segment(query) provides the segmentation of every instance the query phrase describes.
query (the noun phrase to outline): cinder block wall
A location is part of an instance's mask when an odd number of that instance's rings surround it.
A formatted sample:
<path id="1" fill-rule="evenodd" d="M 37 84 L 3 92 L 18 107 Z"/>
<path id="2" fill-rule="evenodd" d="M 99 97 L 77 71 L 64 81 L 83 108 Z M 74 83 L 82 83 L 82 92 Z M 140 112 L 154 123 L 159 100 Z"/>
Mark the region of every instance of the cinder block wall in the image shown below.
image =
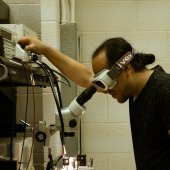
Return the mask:
<path id="1" fill-rule="evenodd" d="M 77 25 L 81 38 L 81 52 L 80 61 L 90 67 L 91 67 L 91 54 L 99 44 L 107 38 L 120 36 L 126 38 L 139 52 L 154 53 L 157 57 L 156 63 L 158 62 L 164 67 L 166 71 L 170 72 L 170 1 L 165 0 L 161 1 L 149 0 L 130 0 L 76 0 L 76 19 Z M 135 170 L 135 166 L 133 152 L 129 122 L 128 107 L 128 103 L 122 104 L 118 104 L 110 95 L 96 94 L 87 104 L 87 110 L 83 117 L 82 132 L 82 151 L 90 157 L 94 157 L 94 167 L 98 170 Z"/>
<path id="2" fill-rule="evenodd" d="M 122 36 L 132 43 L 133 46 L 140 52 L 154 53 L 157 57 L 156 63 L 157 61 L 164 67 L 166 71 L 170 72 L 170 19 L 170 1 L 166 0 L 116 0 L 76 0 L 76 20 L 81 39 L 81 50 L 80 61 L 90 67 L 91 67 L 91 55 L 95 48 L 104 40 L 111 37 Z M 93 156 L 94 160 L 94 167 L 98 170 L 135 170 L 133 151 L 129 122 L 128 107 L 128 103 L 123 104 L 119 104 L 113 99 L 110 96 L 101 94 L 95 94 L 93 98 L 86 104 L 87 110 L 83 117 L 82 132 L 82 152 L 87 154 L 88 158 Z M 54 7 L 58 1 L 45 0 L 41 0 L 42 7 L 40 7 L 40 0 L 3 0 L 9 4 L 12 12 L 11 20 L 15 23 L 23 23 L 39 33 L 42 31 L 42 39 L 47 42 L 59 48 L 59 38 L 58 36 L 55 41 L 54 37 L 58 35 L 57 28 L 59 24 L 55 13 L 59 9 Z M 53 102 L 45 102 L 45 101 L 53 101 L 47 91 L 42 93 L 49 98 L 44 97 L 43 114 L 48 115 L 49 109 L 51 112 L 55 110 Z M 40 18 L 40 9 L 42 16 L 45 16 Z M 24 13 L 19 12 L 24 10 Z M 49 15 L 52 18 L 48 18 Z"/>
<path id="3" fill-rule="evenodd" d="M 29 27 L 33 30 L 39 34 L 41 31 L 41 21 L 40 4 L 40 0 L 3 0 L 5 3 L 9 5 L 10 11 L 10 23 L 13 24 L 24 24 Z"/>

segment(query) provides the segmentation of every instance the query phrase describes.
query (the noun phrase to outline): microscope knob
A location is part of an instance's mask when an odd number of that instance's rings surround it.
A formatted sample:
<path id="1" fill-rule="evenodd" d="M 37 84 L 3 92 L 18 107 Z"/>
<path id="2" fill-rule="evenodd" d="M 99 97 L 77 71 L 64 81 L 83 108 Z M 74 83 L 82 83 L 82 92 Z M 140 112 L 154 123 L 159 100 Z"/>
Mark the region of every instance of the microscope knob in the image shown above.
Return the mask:
<path id="1" fill-rule="evenodd" d="M 38 131 L 35 136 L 35 139 L 39 142 L 44 142 L 46 139 L 46 134 L 42 131 Z"/>
<path id="2" fill-rule="evenodd" d="M 77 120 L 75 119 L 71 119 L 69 122 L 69 127 L 74 128 L 77 126 Z"/>

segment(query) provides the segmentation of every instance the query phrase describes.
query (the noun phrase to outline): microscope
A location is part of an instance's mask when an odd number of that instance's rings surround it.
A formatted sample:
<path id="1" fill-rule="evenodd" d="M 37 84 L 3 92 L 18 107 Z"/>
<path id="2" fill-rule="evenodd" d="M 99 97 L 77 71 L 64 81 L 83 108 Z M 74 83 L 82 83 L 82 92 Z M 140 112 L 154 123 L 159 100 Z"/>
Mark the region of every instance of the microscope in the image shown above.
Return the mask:
<path id="1" fill-rule="evenodd" d="M 69 138 L 70 137 L 75 134 L 73 133 L 77 126 L 83 113 L 85 112 L 86 108 L 84 104 L 89 100 L 90 100 L 92 96 L 96 93 L 96 91 L 104 92 L 111 88 L 113 88 L 116 84 L 116 78 L 120 72 L 122 72 L 130 62 L 133 58 L 132 52 L 131 51 L 126 53 L 114 64 L 110 70 L 109 69 L 105 69 L 101 70 L 98 74 L 95 75 L 91 85 L 87 88 L 77 97 L 72 101 L 68 107 L 64 108 L 61 109 L 62 117 L 63 115 L 64 125 L 68 130 L 67 134 Z M 45 125 L 42 121 L 39 128 L 40 130 L 41 128 L 41 132 L 45 132 L 45 133 L 39 135 L 44 139 L 41 140 L 44 140 L 45 136 L 55 131 L 54 126 L 46 128 L 45 129 Z M 58 117 L 59 117 L 58 113 L 56 113 L 57 120 L 56 124 L 57 130 L 60 130 L 60 122 Z M 37 138 L 38 140 L 38 136 L 37 134 Z"/>
<path id="2" fill-rule="evenodd" d="M 69 129 L 73 129 L 76 128 L 79 121 L 83 113 L 85 112 L 86 108 L 84 104 L 89 101 L 92 97 L 97 91 L 104 92 L 111 88 L 113 88 L 116 84 L 116 78 L 126 67 L 133 58 L 131 52 L 127 52 L 129 53 L 124 54 L 114 65 L 110 70 L 108 69 L 104 69 L 97 74 L 95 76 L 92 82 L 91 86 L 90 86 L 84 90 L 81 94 L 72 101 L 69 106 L 61 110 L 63 117 L 65 123 L 67 119 L 67 125 L 65 125 L 71 128 Z"/>
<path id="3" fill-rule="evenodd" d="M 104 92 L 111 88 L 113 88 L 116 84 L 116 78 L 120 72 L 122 72 L 130 62 L 133 58 L 131 51 L 126 53 L 112 66 L 113 67 L 109 70 L 110 69 L 105 69 L 101 70 L 98 74 L 96 74 L 92 82 L 92 85 L 84 90 L 78 97 L 73 100 L 67 108 L 62 109 L 62 114 L 65 115 L 71 115 L 75 118 L 76 118 L 80 119 L 81 115 L 85 112 L 86 107 L 83 105 L 89 100 L 90 100 L 93 95 L 98 91 Z M 74 121 L 70 118 L 70 119 L 69 123 L 70 127 L 76 127 L 76 122 Z"/>

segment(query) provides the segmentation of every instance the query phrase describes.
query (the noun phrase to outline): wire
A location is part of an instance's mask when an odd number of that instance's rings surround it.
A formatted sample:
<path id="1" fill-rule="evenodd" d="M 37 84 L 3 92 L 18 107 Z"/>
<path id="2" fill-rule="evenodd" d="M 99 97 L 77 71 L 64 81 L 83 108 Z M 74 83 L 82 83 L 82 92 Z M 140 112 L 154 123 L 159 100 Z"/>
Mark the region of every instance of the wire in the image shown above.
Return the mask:
<path id="1" fill-rule="evenodd" d="M 59 72 L 55 70 L 50 68 L 53 72 L 59 75 L 63 78 L 64 78 L 67 83 L 63 82 L 64 83 L 70 87 L 71 87 L 70 81 L 62 74 Z M 59 78 L 58 81 L 60 81 Z M 62 82 L 62 81 L 61 80 L 61 82 Z"/>
<path id="2" fill-rule="evenodd" d="M 48 77 L 51 89 L 52 89 L 53 94 L 57 108 L 60 120 L 61 126 L 60 136 L 63 148 L 63 152 L 64 154 L 64 148 L 65 143 L 64 138 L 64 123 L 61 111 L 62 106 L 63 108 L 62 102 L 61 95 L 59 87 L 58 82 L 63 82 L 59 80 L 57 76 L 56 78 L 56 74 L 59 75 L 64 78 L 66 82 L 65 83 L 66 85 L 71 86 L 70 83 L 66 77 L 65 77 L 60 73 L 55 70 L 51 69 L 47 64 L 39 62 L 40 61 L 35 61 L 37 62 L 33 62 L 39 65 L 43 70 Z M 59 161 L 63 156 L 64 155 L 63 153 L 60 157 L 59 157 Z M 56 92 L 54 87 L 54 83 L 55 84 L 57 91 L 57 93 Z M 58 94 L 58 96 L 56 95 L 57 94 Z M 31 63 L 33 63 L 32 61 Z"/>
<path id="3" fill-rule="evenodd" d="M 25 74 L 27 85 L 27 96 L 26 101 L 25 114 L 24 123 L 25 121 L 25 126 L 26 128 L 27 116 L 28 102 L 28 78 L 26 73 L 26 69 L 24 63 L 25 62 L 22 62 Z M 25 142 L 26 135 L 26 131 L 24 131 L 24 134 L 22 147 L 20 159 L 19 164 L 18 170 L 20 170 L 22 162 L 23 153 Z"/>
<path id="4" fill-rule="evenodd" d="M 52 71 L 49 70 L 49 65 L 48 67 L 45 63 L 41 63 L 37 61 L 36 63 L 42 68 L 48 77 L 49 79 L 50 84 L 53 94 L 57 108 L 60 120 L 61 126 L 60 138 L 61 138 L 62 145 L 63 147 L 65 143 L 64 138 L 64 123 L 61 111 L 61 107 L 62 105 L 61 100 L 59 104 L 58 98 L 55 91 L 53 83 L 54 82 L 52 81 L 56 82 L 56 76 L 54 79 L 54 75 L 50 75 L 52 74 Z M 64 151 L 64 146 L 63 149 Z M 52 79 L 53 76 L 53 80 Z"/>
<path id="5" fill-rule="evenodd" d="M 32 92 L 33 96 L 32 94 L 33 100 L 33 110 L 34 108 L 33 113 L 33 130 L 32 137 L 33 135 L 32 140 L 32 144 L 29 160 L 28 161 L 26 170 L 28 170 L 32 155 L 33 151 L 34 142 L 35 138 L 34 140 L 35 132 L 35 100 L 34 85 L 33 86 L 34 82 L 33 78 L 31 78 L 31 82 Z M 33 74 L 31 69 L 29 65 L 27 65 L 29 69 L 30 73 L 31 77 L 32 75 Z"/>
<path id="6" fill-rule="evenodd" d="M 60 105 L 56 107 L 58 108 L 59 119 L 60 118 L 61 127 L 60 138 L 61 136 L 62 145 L 65 145 L 64 136 L 64 131 L 65 133 L 64 126 L 64 122 L 61 111 L 61 108 L 63 108 L 62 103 L 61 96 L 58 84 L 56 81 L 56 78 L 55 78 L 53 73 L 48 66 L 44 63 L 42 63 L 46 68 L 47 66 L 47 68 L 50 72 L 50 73 L 52 76 L 54 81 L 57 88 L 57 89 L 59 100 L 59 104 L 58 101 L 57 99 L 57 106 L 58 104 Z M 54 96 L 56 96 L 55 94 Z"/>
<path id="7" fill-rule="evenodd" d="M 65 143 L 64 140 L 64 123 L 61 111 L 62 106 L 63 108 L 62 102 L 60 90 L 58 83 L 59 82 L 61 82 L 69 86 L 71 86 L 69 81 L 60 73 L 55 70 L 51 69 L 49 66 L 44 63 L 38 63 L 38 65 L 42 67 L 47 76 L 48 76 L 52 91 L 54 96 L 55 102 L 57 106 L 59 116 L 61 125 L 61 134 L 60 132 L 61 138 L 61 140 L 63 147 Z M 27 83 L 27 98 L 25 112 L 25 124 L 27 119 L 28 99 L 28 79 L 25 66 L 23 61 L 23 66 Z M 13 140 L 13 135 L 15 130 L 15 126 L 14 124 L 12 130 L 11 134 L 10 151 L 10 157 L 12 160 L 13 144 L 12 146 Z M 34 92 L 33 79 L 31 79 L 33 99 L 34 108 L 33 125 L 34 126 L 35 126 L 35 101 Z M 25 142 L 26 132 L 24 132 L 24 134 L 22 148 L 20 160 L 20 164 L 18 170 L 20 170 L 22 161 L 23 154 L 23 150 Z M 32 143 L 31 151 L 29 159 L 27 166 L 27 170 L 28 168 L 30 163 L 33 150 L 34 140 Z M 11 82 L 14 94 L 16 95 L 16 92 L 14 92 L 15 89 L 14 86 L 10 73 L 7 68 L 9 78 L 11 81 Z M 65 79 L 65 81 L 64 82 L 58 79 L 57 79 L 56 75 L 60 75 L 61 77 Z M 33 75 L 32 71 L 29 65 L 28 66 L 29 70 L 31 74 L 29 75 Z M 57 94 L 54 87 L 54 83 L 57 90 Z M 33 140 L 34 138 L 34 130 L 33 131 Z M 58 93 L 58 97 L 57 95 Z M 15 120 L 14 118 L 13 120 Z M 15 121 L 14 123 L 16 123 Z M 36 128 L 32 128 L 34 129 Z M 15 102 L 16 104 L 16 101 Z"/>
<path id="8" fill-rule="evenodd" d="M 79 152 L 80 156 L 82 153 L 82 121 L 80 119 L 79 127 L 80 125 L 79 134 L 79 150 L 80 154 Z"/>
<path id="9" fill-rule="evenodd" d="M 60 136 L 63 148 L 63 153 L 61 157 L 60 156 L 58 161 L 62 158 L 65 152 L 65 147 L 64 132 L 65 134 L 64 126 L 63 115 L 62 117 L 61 108 L 64 108 L 63 107 L 62 102 L 61 95 L 58 83 L 57 79 L 58 80 L 57 78 L 56 80 L 56 77 L 53 72 L 55 70 L 52 70 L 49 66 L 44 63 L 42 63 L 46 68 L 47 66 L 47 68 L 50 72 L 50 73 L 52 76 L 57 89 L 59 99 L 60 107 L 60 108 L 58 108 L 59 117 L 60 119 L 61 127 Z"/>
<path id="10" fill-rule="evenodd" d="M 61 94 L 58 83 L 58 80 L 54 74 L 54 70 L 51 69 L 47 64 L 43 63 L 43 64 L 50 72 L 50 73 L 52 76 L 57 89 L 57 92 L 59 100 L 60 105 L 60 109 L 63 108 L 62 99 L 61 98 Z M 60 74 L 59 74 L 60 76 L 62 75 Z M 57 74 L 58 74 L 58 73 L 57 72 Z"/>

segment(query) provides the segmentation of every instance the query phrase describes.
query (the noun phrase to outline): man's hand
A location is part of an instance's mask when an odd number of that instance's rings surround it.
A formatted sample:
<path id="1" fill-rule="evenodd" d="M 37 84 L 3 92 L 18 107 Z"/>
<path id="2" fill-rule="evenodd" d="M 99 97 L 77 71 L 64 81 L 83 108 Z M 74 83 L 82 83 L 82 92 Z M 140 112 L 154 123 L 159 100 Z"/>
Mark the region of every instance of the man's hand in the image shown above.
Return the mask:
<path id="1" fill-rule="evenodd" d="M 36 54 L 44 54 L 46 50 L 46 49 L 48 46 L 46 44 L 34 37 L 28 36 L 24 36 L 26 37 L 23 37 L 18 40 L 18 45 L 19 43 L 21 47 L 26 50 L 32 52 Z"/>

